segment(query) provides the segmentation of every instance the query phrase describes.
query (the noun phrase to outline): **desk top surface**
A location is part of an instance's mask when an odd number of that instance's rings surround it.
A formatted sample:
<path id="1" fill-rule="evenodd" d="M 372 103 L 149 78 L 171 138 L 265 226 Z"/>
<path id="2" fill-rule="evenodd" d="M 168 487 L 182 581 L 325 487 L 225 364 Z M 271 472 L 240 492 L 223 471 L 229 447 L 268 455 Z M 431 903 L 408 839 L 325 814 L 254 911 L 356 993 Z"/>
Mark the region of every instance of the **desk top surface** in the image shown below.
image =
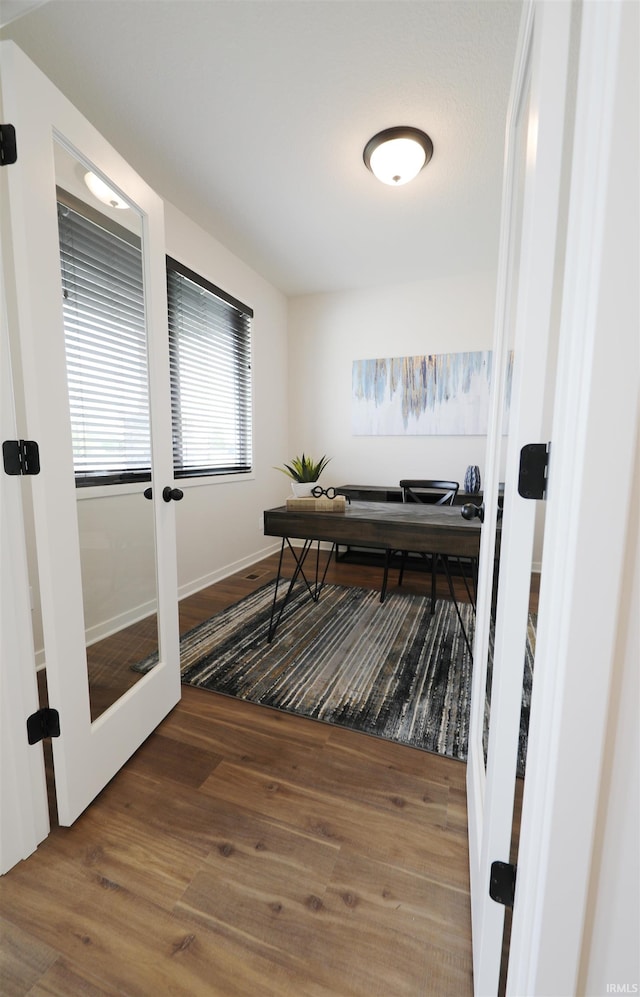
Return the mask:
<path id="1" fill-rule="evenodd" d="M 464 520 L 459 507 L 414 503 L 384 503 L 355 500 L 346 505 L 344 513 L 320 512 L 308 510 L 287 510 L 285 505 L 266 511 L 270 513 L 316 518 L 328 518 L 333 522 L 339 517 L 346 517 L 350 520 L 369 520 L 379 522 L 401 522 L 422 525 L 429 523 L 450 527 L 459 525 L 463 529 L 479 532 L 480 524 L 478 520 Z"/>
<path id="2" fill-rule="evenodd" d="M 284 506 L 264 511 L 264 531 L 266 535 L 307 539 L 315 539 L 410 550 L 441 551 L 451 553 L 477 553 L 482 524 L 476 519 L 470 521 L 463 519 L 460 508 L 424 505 L 413 503 L 385 503 L 353 501 L 343 513 L 289 510 Z"/>

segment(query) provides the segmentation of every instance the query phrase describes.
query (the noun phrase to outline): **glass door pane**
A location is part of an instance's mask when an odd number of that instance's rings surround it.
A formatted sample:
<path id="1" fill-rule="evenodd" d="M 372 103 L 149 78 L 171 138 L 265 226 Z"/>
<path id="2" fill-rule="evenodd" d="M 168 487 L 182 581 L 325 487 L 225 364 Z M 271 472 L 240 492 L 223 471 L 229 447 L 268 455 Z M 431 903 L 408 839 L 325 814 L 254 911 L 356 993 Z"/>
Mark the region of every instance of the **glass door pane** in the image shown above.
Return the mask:
<path id="1" fill-rule="evenodd" d="M 139 211 L 123 197 L 110 190 L 92 169 L 59 142 L 54 143 L 66 362 L 76 495 L 91 719 L 95 720 L 146 673 L 148 663 L 158 659 L 156 559 L 153 506 L 142 494 L 152 483 L 148 361 L 142 251 L 142 221 Z"/>
<path id="2" fill-rule="evenodd" d="M 529 93 L 527 85 L 523 109 L 515 124 L 514 137 L 514 156 L 510 244 L 512 248 L 509 258 L 509 269 L 507 281 L 508 295 L 506 303 L 505 340 L 505 351 L 496 363 L 503 365 L 495 370 L 494 374 L 502 388 L 500 393 L 501 405 L 501 437 L 497 445 L 499 454 L 493 469 L 494 479 L 490 493 L 498 498 L 497 525 L 495 541 L 495 565 L 491 598 L 491 611 L 489 637 L 486 659 L 482 664 L 486 669 L 485 687 L 486 691 L 483 727 L 483 743 L 484 763 L 486 769 L 489 735 L 496 624 L 497 597 L 500 574 L 501 530 L 504 511 L 506 466 L 509 438 L 511 393 L 514 359 L 514 346 L 520 265 L 521 236 L 527 148 L 527 124 L 529 116 Z"/>

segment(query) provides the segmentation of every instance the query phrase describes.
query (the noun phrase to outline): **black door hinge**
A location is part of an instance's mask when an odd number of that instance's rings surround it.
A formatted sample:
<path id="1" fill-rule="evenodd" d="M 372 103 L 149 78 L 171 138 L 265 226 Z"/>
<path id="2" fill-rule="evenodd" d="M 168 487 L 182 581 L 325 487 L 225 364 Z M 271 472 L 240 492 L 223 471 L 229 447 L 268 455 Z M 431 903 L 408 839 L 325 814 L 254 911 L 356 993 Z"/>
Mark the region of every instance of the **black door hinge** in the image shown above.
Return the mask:
<path id="1" fill-rule="evenodd" d="M 60 725 L 59 714 L 57 710 L 50 708 L 42 708 L 27 719 L 28 744 L 35 744 L 46 738 L 51 738 L 60 736 Z"/>
<path id="2" fill-rule="evenodd" d="M 39 448 L 37 442 L 28 440 L 7 440 L 2 443 L 4 471 L 9 475 L 36 475 L 40 473 L 40 467 Z"/>
<path id="3" fill-rule="evenodd" d="M 515 893 L 516 869 L 515 865 L 499 861 L 494 861 L 491 866 L 489 893 L 491 898 L 495 901 L 508 907 L 513 907 Z"/>
<path id="4" fill-rule="evenodd" d="M 518 492 L 524 499 L 543 499 L 546 494 L 550 444 L 526 444 L 521 450 L 518 483 Z"/>
<path id="5" fill-rule="evenodd" d="M 10 124 L 0 124 L 0 166 L 13 165 L 17 159 L 17 149 L 15 127 Z"/>

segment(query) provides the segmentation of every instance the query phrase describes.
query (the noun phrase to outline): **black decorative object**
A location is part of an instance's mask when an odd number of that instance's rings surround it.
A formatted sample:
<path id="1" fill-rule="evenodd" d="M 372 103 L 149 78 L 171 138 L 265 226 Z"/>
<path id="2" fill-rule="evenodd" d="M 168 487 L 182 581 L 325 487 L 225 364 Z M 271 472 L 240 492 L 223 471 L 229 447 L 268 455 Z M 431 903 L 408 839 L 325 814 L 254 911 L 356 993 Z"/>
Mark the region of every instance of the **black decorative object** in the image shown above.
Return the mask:
<path id="1" fill-rule="evenodd" d="M 481 479 L 480 470 L 477 465 L 469 465 L 466 470 L 464 480 L 464 491 L 468 494 L 475 494 L 480 492 L 481 486 Z"/>

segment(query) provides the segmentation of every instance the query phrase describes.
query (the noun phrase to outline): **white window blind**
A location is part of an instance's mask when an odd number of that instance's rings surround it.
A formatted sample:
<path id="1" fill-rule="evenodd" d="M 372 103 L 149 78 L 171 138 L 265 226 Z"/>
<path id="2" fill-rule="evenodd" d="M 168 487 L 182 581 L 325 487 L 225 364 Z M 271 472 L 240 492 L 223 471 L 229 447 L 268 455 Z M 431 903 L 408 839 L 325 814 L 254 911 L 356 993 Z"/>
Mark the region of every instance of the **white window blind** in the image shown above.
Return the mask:
<path id="1" fill-rule="evenodd" d="M 147 349 L 141 248 L 140 239 L 96 213 L 97 220 L 86 216 L 92 212 L 79 202 L 79 211 L 72 207 L 73 199 L 64 192 L 58 191 L 58 211 L 66 358 L 76 484 L 80 486 L 150 479 L 151 463 Z"/>
<path id="2" fill-rule="evenodd" d="M 167 282 L 168 294 L 174 473 L 176 478 L 206 475 L 242 473 L 252 469 L 251 386 L 251 328 L 252 310 L 173 259 L 167 256 Z"/>

